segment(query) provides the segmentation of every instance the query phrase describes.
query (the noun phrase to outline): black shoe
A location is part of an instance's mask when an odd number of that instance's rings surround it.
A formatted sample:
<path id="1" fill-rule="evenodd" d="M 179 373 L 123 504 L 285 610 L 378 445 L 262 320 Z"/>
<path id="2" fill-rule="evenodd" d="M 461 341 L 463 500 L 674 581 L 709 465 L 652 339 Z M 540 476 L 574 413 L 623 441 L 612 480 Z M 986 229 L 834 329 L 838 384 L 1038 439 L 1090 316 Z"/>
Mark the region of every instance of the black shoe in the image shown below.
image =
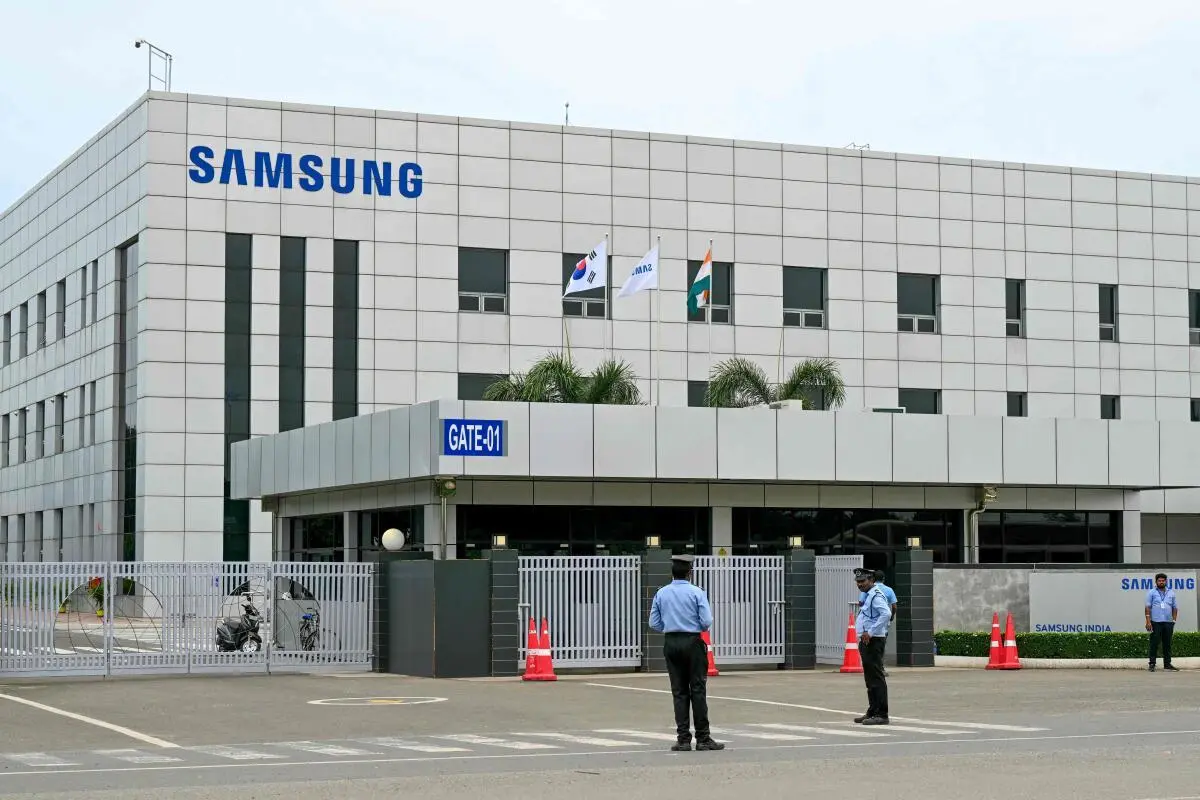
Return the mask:
<path id="1" fill-rule="evenodd" d="M 1178 672 L 1178 668 L 1177 668 L 1172 665 L 1165 665 L 1164 668 L 1165 671 Z"/>
<path id="2" fill-rule="evenodd" d="M 854 718 L 853 722 L 857 724 L 862 724 L 866 720 L 873 716 L 869 711 L 863 715 Z"/>
<path id="3" fill-rule="evenodd" d="M 695 749 L 698 751 L 717 751 L 722 750 L 726 747 L 724 744 L 711 739 L 708 739 L 703 741 L 698 741 Z"/>
<path id="4" fill-rule="evenodd" d="M 874 717 L 869 717 L 863 720 L 862 725 L 886 725 L 891 723 L 888 717 L 878 716 L 872 716 Z"/>
<path id="5" fill-rule="evenodd" d="M 670 747 L 671 751 L 676 752 L 682 752 L 691 751 L 692 747 L 690 741 L 680 741 Z"/>
<path id="6" fill-rule="evenodd" d="M 1154 672 L 1156 671 L 1156 667 L 1154 664 L 1150 664 L 1148 668 L 1149 673 L 1150 672 Z"/>

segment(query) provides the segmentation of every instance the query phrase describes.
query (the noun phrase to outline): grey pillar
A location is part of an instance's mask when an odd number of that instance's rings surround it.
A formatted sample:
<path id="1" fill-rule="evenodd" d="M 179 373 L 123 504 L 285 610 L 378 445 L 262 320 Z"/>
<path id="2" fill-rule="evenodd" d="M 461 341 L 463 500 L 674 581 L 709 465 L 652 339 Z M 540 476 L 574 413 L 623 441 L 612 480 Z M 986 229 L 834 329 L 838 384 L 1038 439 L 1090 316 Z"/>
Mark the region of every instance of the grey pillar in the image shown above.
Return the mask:
<path id="1" fill-rule="evenodd" d="M 518 674 L 518 665 L 520 638 L 526 631 L 519 616 L 519 564 L 517 551 L 508 549 L 493 549 L 487 555 L 491 568 L 491 590 L 490 594 L 491 612 L 490 639 L 491 676 L 514 676 Z"/>
<path id="2" fill-rule="evenodd" d="M 642 596 L 640 606 L 642 632 L 642 663 L 641 670 L 645 672 L 666 672 L 665 659 L 663 655 L 664 635 L 649 628 L 648 622 L 653 599 L 659 588 L 671 582 L 671 551 L 659 548 L 648 548 L 642 556 L 641 569 Z"/>
<path id="3" fill-rule="evenodd" d="M 896 663 L 900 666 L 925 667 L 934 665 L 933 640 L 933 563 L 931 551 L 907 550 L 897 554 L 895 587 L 898 601 L 898 620 L 893 629 L 896 642 Z"/>
<path id="4" fill-rule="evenodd" d="M 402 620 L 393 619 L 390 597 L 389 565 L 395 561 L 432 559 L 433 554 L 419 551 L 379 551 L 375 557 L 372 581 L 372 624 L 370 633 L 372 653 L 372 672 L 390 672 L 390 655 L 393 625 L 402 624 Z"/>
<path id="5" fill-rule="evenodd" d="M 813 550 L 793 549 L 784 555 L 784 603 L 782 609 L 784 616 L 784 669 L 814 669 L 816 664 L 815 622 L 816 612 L 815 569 L 815 554 Z"/>

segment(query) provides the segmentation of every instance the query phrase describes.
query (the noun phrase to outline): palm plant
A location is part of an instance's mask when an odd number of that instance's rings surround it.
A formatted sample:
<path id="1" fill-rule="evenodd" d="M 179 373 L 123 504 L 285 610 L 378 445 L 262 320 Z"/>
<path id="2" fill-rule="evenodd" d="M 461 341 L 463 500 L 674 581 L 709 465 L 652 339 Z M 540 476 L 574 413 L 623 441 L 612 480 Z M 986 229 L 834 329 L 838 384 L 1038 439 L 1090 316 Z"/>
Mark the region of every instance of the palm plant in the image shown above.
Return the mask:
<path id="1" fill-rule="evenodd" d="M 496 401 L 574 403 L 616 405 L 636 405 L 641 403 L 641 397 L 632 368 L 626 362 L 613 359 L 604 360 L 589 374 L 582 373 L 569 356 L 562 353 L 551 353 L 539 360 L 526 373 L 515 373 L 488 386 L 483 395 L 485 400 Z"/>
<path id="2" fill-rule="evenodd" d="M 772 384 L 763 369 L 753 361 L 740 357 L 734 357 L 715 365 L 705 395 L 706 406 L 732 408 L 765 404 L 786 400 L 803 400 L 806 408 L 832 409 L 841 406 L 845 400 L 845 386 L 836 362 L 828 358 L 807 359 L 794 366 L 786 380 L 778 384 Z"/>

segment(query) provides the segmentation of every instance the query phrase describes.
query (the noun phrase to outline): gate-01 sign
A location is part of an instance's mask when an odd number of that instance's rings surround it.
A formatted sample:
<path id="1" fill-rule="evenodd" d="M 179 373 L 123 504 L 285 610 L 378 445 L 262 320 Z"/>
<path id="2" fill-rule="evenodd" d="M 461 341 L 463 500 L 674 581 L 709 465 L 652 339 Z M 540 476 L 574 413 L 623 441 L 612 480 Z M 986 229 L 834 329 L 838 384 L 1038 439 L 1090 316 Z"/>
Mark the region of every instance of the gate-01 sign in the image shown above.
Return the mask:
<path id="1" fill-rule="evenodd" d="M 443 443 L 442 456 L 465 456 L 502 457 L 506 455 L 506 420 L 497 420 L 443 419 Z"/>

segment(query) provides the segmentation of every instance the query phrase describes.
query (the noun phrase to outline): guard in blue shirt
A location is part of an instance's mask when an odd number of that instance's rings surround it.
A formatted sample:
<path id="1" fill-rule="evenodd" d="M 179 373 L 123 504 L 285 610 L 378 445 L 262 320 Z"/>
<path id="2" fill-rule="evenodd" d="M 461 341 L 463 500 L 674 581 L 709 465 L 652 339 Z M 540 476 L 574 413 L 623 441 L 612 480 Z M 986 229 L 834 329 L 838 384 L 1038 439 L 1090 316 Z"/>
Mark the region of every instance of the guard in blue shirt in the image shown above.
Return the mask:
<path id="1" fill-rule="evenodd" d="M 1174 627 L 1178 614 L 1178 608 L 1175 591 L 1167 587 L 1168 580 L 1166 574 L 1158 573 L 1155 577 L 1155 587 L 1149 590 L 1146 597 L 1146 629 L 1150 632 L 1149 651 L 1149 671 L 1154 672 L 1156 667 L 1158 643 L 1161 639 L 1164 665 L 1166 671 L 1179 671 L 1172 665 L 1171 642 Z"/>
<path id="2" fill-rule="evenodd" d="M 895 624 L 898 600 L 894 590 L 885 584 L 885 574 L 883 570 L 875 570 L 875 584 L 883 593 L 889 604 L 892 616 L 891 624 Z M 860 592 L 859 604 L 860 608 L 865 601 L 867 596 L 867 592 Z M 885 666 L 884 675 L 886 678 L 888 674 Z"/>
<path id="3" fill-rule="evenodd" d="M 869 569 L 855 569 L 855 579 L 860 592 L 865 593 L 865 599 L 860 605 L 855 624 L 868 698 L 868 708 L 865 714 L 853 720 L 857 723 L 868 725 L 884 725 L 889 723 L 888 693 L 884 665 L 884 654 L 891 617 L 891 609 L 886 597 L 875 583 L 875 573 Z"/>
<path id="4" fill-rule="evenodd" d="M 672 556 L 672 582 L 658 590 L 653 599 L 649 622 L 651 629 L 665 634 L 664 653 L 674 701 L 674 714 L 677 727 L 677 743 L 670 748 L 674 751 L 690 751 L 692 738 L 690 729 L 689 708 L 694 719 L 696 750 L 723 750 L 724 744 L 714 741 L 711 736 L 706 695 L 707 671 L 707 648 L 699 634 L 712 628 L 713 616 L 708 599 L 703 591 L 689 580 L 692 573 L 693 557 L 689 555 Z"/>

